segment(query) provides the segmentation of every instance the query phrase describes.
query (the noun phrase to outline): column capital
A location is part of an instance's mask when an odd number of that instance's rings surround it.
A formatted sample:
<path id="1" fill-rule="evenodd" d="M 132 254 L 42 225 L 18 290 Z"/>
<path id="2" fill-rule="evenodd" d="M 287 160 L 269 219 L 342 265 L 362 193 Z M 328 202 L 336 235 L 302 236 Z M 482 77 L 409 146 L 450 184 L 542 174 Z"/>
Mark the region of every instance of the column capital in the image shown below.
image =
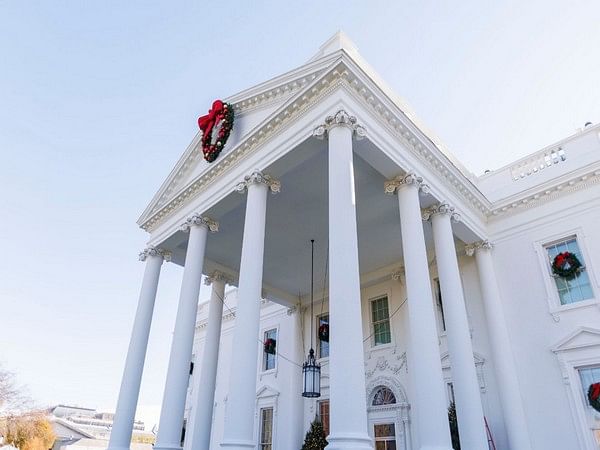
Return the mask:
<path id="1" fill-rule="evenodd" d="M 216 270 L 209 274 L 211 275 L 206 276 L 204 282 L 207 286 L 212 284 L 216 281 L 220 281 L 226 284 L 232 282 L 232 279 L 226 274 L 220 271 Z"/>
<path id="2" fill-rule="evenodd" d="M 406 173 L 408 174 L 398 176 L 390 180 L 385 181 L 384 186 L 384 193 L 391 195 L 396 194 L 399 189 L 404 186 L 414 186 L 419 189 L 420 193 L 426 194 L 430 192 L 429 186 L 423 182 L 423 178 L 418 176 L 412 172 Z"/>
<path id="3" fill-rule="evenodd" d="M 192 226 L 204 226 L 211 232 L 217 232 L 219 229 L 219 223 L 210 218 L 196 213 L 191 216 L 187 218 L 185 222 L 181 226 L 181 230 L 185 232 L 189 231 Z"/>
<path id="4" fill-rule="evenodd" d="M 150 256 L 159 256 L 163 258 L 167 262 L 171 261 L 171 257 L 172 255 L 170 251 L 165 250 L 161 248 L 157 248 L 152 246 L 150 246 L 145 249 L 139 253 L 139 260 L 143 262 Z"/>
<path id="5" fill-rule="evenodd" d="M 465 245 L 465 253 L 469 256 L 473 256 L 477 250 L 490 250 L 493 248 L 493 244 L 489 241 L 487 240 L 483 240 L 477 242 Z"/>
<path id="6" fill-rule="evenodd" d="M 239 193 L 245 193 L 251 184 L 265 184 L 273 194 L 280 193 L 281 185 L 280 181 L 269 175 L 262 172 L 258 170 L 254 170 L 251 174 L 244 177 L 244 181 L 237 184 L 235 190 Z"/>
<path id="7" fill-rule="evenodd" d="M 331 129 L 337 126 L 346 126 L 352 131 L 357 140 L 363 139 L 366 135 L 366 130 L 362 125 L 358 124 L 355 116 L 352 116 L 344 110 L 340 108 L 334 115 L 326 117 L 324 123 L 316 127 L 313 131 L 313 136 L 319 139 L 324 139 L 329 131 Z"/>
<path id="8" fill-rule="evenodd" d="M 422 209 L 422 219 L 425 221 L 430 221 L 431 217 L 438 214 L 441 215 L 448 215 L 453 222 L 459 222 L 461 218 L 459 214 L 455 212 L 455 207 L 451 206 L 446 202 L 441 202 L 431 206 L 427 208 Z"/>

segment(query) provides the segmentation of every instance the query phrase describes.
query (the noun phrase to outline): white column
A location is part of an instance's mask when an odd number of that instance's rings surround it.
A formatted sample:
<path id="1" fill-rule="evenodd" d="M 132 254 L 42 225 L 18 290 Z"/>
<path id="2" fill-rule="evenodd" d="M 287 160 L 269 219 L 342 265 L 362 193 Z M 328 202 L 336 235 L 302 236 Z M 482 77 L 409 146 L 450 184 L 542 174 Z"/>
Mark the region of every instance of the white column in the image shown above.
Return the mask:
<path id="1" fill-rule="evenodd" d="M 146 265 L 131 337 L 121 384 L 117 406 L 108 448 L 112 450 L 122 450 L 129 449 L 130 445 L 144 364 L 160 272 L 163 260 L 170 260 L 170 254 L 160 249 L 146 248 L 139 256 L 140 261 L 146 261 Z"/>
<path id="2" fill-rule="evenodd" d="M 492 354 L 499 386 L 499 393 L 502 405 L 504 420 L 511 450 L 531 450 L 531 444 L 525 414 L 523 408 L 518 379 L 514 363 L 506 321 L 497 282 L 491 254 L 492 246 L 488 241 L 484 241 L 466 246 L 466 251 L 469 256 L 475 254 L 476 262 L 478 269 L 488 332 L 492 349 Z"/>
<path id="3" fill-rule="evenodd" d="M 422 179 L 411 173 L 385 183 L 385 192 L 392 194 L 397 191 L 399 204 L 402 242 L 406 279 L 410 341 L 410 354 L 412 359 L 408 361 L 413 387 L 414 397 L 411 401 L 415 411 L 418 439 L 420 450 L 452 450 L 446 403 L 446 395 L 442 371 L 428 265 L 419 198 L 419 190 L 423 188 Z"/>
<path id="4" fill-rule="evenodd" d="M 210 448 L 210 444 L 212 421 L 220 340 L 225 290 L 225 286 L 227 279 L 225 275 L 219 272 L 215 272 L 205 279 L 207 285 L 213 284 L 209 306 L 209 311 L 203 351 L 201 362 L 194 365 L 201 372 L 195 377 L 194 390 L 194 397 L 195 401 L 192 407 L 192 415 L 186 431 L 186 443 L 189 438 L 190 445 L 185 448 L 197 450 Z"/>
<path id="5" fill-rule="evenodd" d="M 225 428 L 221 447 L 238 450 L 255 448 L 254 433 L 254 422 L 256 399 L 256 379 L 259 347 L 260 305 L 262 289 L 263 265 L 267 199 L 267 191 L 278 192 L 280 187 L 279 182 L 256 170 L 237 186 L 237 191 L 243 192 L 247 191 L 247 195 L 239 281 L 238 300 L 233 341 L 233 349 L 228 396 L 225 417 Z"/>
<path id="6" fill-rule="evenodd" d="M 185 260 L 185 264 L 170 356 L 156 444 L 153 448 L 164 450 L 180 450 L 185 404 L 189 379 L 189 373 L 191 360 L 199 294 L 201 282 L 206 243 L 208 231 L 216 232 L 218 228 L 218 223 L 208 218 L 195 214 L 187 220 L 182 229 L 189 230 L 189 237 Z"/>
<path id="7" fill-rule="evenodd" d="M 302 447 L 304 435 L 303 422 L 304 401 L 301 395 L 303 387 L 303 384 L 301 368 L 290 363 L 286 364 L 289 377 L 289 384 L 290 402 L 288 423 L 286 432 L 289 433 L 290 438 L 288 442 L 290 443 L 290 448 L 294 449 Z M 291 349 L 290 357 L 295 361 L 301 363 L 304 359 L 301 318 L 302 312 L 301 305 L 288 309 L 288 315 L 291 316 L 291 340 L 289 348 Z"/>
<path id="8" fill-rule="evenodd" d="M 432 224 L 436 258 L 446 325 L 448 348 L 450 358 L 455 398 L 461 448 L 472 450 L 488 450 L 488 445 L 478 379 L 474 359 L 470 331 L 456 253 L 452 228 L 451 219 L 457 221 L 459 218 L 452 207 L 445 203 L 432 206 L 424 211 L 423 218 L 427 221 L 430 217 Z"/>
<path id="9" fill-rule="evenodd" d="M 352 140 L 355 129 L 361 137 L 365 131 L 356 124 L 356 119 L 342 110 L 327 118 L 325 124 L 314 131 L 317 136 L 328 134 L 329 157 L 328 161 L 329 179 L 329 282 L 330 352 L 329 361 L 330 391 L 330 429 L 327 450 L 350 449 L 372 449 L 373 445 L 367 429 L 365 378 L 358 251 Z"/>

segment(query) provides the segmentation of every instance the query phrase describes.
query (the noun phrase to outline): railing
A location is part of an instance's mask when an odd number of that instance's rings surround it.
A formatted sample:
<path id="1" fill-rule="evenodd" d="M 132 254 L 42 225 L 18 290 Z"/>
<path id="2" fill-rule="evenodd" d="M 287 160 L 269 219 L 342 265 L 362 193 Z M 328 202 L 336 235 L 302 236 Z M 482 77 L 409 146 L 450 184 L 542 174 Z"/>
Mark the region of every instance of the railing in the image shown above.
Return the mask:
<path id="1" fill-rule="evenodd" d="M 513 180 L 516 181 L 537 173 L 549 167 L 564 161 L 566 161 L 566 154 L 562 147 L 559 147 L 551 150 L 545 150 L 531 156 L 531 157 L 519 162 L 511 167 L 511 175 Z"/>

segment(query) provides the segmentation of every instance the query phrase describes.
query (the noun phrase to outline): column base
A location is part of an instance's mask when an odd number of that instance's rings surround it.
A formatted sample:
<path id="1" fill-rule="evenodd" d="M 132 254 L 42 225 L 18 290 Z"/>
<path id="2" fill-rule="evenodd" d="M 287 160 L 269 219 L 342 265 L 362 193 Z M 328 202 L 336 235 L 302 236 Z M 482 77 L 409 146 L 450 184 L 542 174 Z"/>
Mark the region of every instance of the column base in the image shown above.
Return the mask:
<path id="1" fill-rule="evenodd" d="M 220 444 L 220 447 L 231 450 L 249 450 L 247 449 L 256 450 L 256 443 L 252 441 L 242 440 L 228 440 Z"/>
<path id="2" fill-rule="evenodd" d="M 106 450 L 130 450 L 130 446 L 111 446 L 109 445 Z"/>
<path id="3" fill-rule="evenodd" d="M 328 437 L 328 444 L 325 449 L 328 450 L 373 450 L 373 440 L 367 435 L 360 433 L 346 433 L 344 434 L 336 434 L 338 435 Z"/>

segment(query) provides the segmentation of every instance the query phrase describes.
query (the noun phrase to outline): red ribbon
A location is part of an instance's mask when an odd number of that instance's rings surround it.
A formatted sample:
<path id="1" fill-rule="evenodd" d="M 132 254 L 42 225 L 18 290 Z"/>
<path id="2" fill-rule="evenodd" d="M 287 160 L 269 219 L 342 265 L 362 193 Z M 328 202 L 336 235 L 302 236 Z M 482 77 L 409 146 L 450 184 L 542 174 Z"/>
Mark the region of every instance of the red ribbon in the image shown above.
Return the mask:
<path id="1" fill-rule="evenodd" d="M 592 385 L 591 398 L 594 402 L 595 401 L 600 397 L 600 383 L 596 383 Z"/>
<path id="2" fill-rule="evenodd" d="M 220 100 L 215 100 L 213 104 L 207 115 L 203 116 L 198 119 L 198 124 L 203 133 L 206 137 L 211 131 L 214 126 L 218 121 L 224 117 L 224 103 Z"/>

